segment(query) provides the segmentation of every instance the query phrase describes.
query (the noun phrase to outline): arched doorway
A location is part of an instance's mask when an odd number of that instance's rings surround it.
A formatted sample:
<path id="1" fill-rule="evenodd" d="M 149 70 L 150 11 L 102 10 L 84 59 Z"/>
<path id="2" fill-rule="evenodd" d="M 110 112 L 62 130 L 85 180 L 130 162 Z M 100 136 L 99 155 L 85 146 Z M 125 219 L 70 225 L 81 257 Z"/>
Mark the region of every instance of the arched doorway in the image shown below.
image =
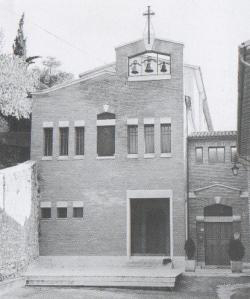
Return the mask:
<path id="1" fill-rule="evenodd" d="M 233 214 L 232 207 L 226 205 L 218 204 L 214 204 L 204 208 L 205 224 L 205 261 L 206 265 L 229 265 L 230 263 L 228 252 L 228 245 L 230 240 L 232 236 L 232 216 Z"/>

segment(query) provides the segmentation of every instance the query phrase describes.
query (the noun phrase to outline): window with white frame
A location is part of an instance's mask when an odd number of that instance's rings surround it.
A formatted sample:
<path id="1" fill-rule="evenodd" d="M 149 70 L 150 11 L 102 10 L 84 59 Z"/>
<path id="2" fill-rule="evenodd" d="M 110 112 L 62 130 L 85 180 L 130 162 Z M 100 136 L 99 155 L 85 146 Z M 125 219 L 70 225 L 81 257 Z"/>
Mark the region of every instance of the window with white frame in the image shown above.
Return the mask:
<path id="1" fill-rule="evenodd" d="M 237 150 L 236 146 L 231 146 L 231 162 L 237 162 Z"/>
<path id="2" fill-rule="evenodd" d="M 105 112 L 97 115 L 97 155 L 100 157 L 114 156 L 115 152 L 115 114 L 107 112 Z"/>
<path id="3" fill-rule="evenodd" d="M 128 125 L 127 128 L 127 140 L 128 150 L 128 154 L 138 154 L 138 125 Z"/>
<path id="4" fill-rule="evenodd" d="M 43 149 L 44 147 L 43 154 L 44 156 L 48 156 L 48 157 L 53 155 L 53 128 L 46 127 L 48 128 L 43 128 L 44 136 L 44 144 Z"/>
<path id="5" fill-rule="evenodd" d="M 67 127 L 60 127 L 59 130 L 59 155 L 62 156 L 67 156 L 68 154 L 68 150 L 69 134 L 69 128 Z"/>
<path id="6" fill-rule="evenodd" d="M 41 207 L 41 218 L 44 219 L 50 219 L 51 217 L 51 207 Z"/>
<path id="7" fill-rule="evenodd" d="M 75 155 L 79 156 L 77 155 L 83 156 L 84 154 L 84 140 L 85 130 L 84 126 L 77 126 L 79 127 L 75 127 Z"/>
<path id="8" fill-rule="evenodd" d="M 67 218 L 68 214 L 67 203 L 66 201 L 60 201 L 58 202 L 57 203 L 57 218 Z"/>
<path id="9" fill-rule="evenodd" d="M 83 207 L 73 207 L 73 218 L 83 218 Z"/>
<path id="10" fill-rule="evenodd" d="M 145 150 L 145 154 L 151 154 L 155 152 L 154 141 L 154 124 L 144 124 L 144 134 Z"/>
<path id="11" fill-rule="evenodd" d="M 44 202 L 40 202 L 40 211 L 41 219 L 50 219 L 51 217 L 51 202 L 47 202 L 48 201 Z"/>
<path id="12" fill-rule="evenodd" d="M 57 207 L 57 218 L 67 218 L 67 207 Z"/>
<path id="13" fill-rule="evenodd" d="M 73 218 L 83 218 L 83 202 L 79 201 L 74 201 L 73 204 Z"/>
<path id="14" fill-rule="evenodd" d="M 196 147 L 195 150 L 195 159 L 196 163 L 203 163 L 203 147 Z"/>
<path id="15" fill-rule="evenodd" d="M 161 153 L 171 153 L 171 124 L 169 123 L 161 123 Z"/>
<path id="16" fill-rule="evenodd" d="M 208 150 L 208 159 L 210 163 L 224 163 L 225 161 L 225 148 L 223 147 L 209 147 Z"/>

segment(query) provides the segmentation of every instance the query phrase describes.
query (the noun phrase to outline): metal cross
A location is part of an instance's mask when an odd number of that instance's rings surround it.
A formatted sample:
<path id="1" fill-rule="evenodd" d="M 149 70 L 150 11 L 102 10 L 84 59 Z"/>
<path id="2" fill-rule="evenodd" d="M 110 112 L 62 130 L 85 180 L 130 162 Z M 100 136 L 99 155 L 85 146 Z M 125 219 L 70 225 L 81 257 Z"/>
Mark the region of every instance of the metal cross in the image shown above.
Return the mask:
<path id="1" fill-rule="evenodd" d="M 150 20 L 151 16 L 155 15 L 155 13 L 150 10 L 150 6 L 148 6 L 148 8 L 147 12 L 143 13 L 143 16 L 147 16 L 148 20 L 148 44 L 150 44 Z"/>

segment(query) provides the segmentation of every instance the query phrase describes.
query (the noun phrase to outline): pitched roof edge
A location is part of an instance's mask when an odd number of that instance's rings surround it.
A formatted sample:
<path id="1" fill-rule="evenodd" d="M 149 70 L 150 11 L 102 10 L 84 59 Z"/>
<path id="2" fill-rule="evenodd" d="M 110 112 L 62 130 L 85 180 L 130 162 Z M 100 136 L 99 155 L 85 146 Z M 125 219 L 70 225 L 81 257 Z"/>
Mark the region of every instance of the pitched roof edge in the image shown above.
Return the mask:
<path id="1" fill-rule="evenodd" d="M 113 63 L 109 63 L 99 67 L 97 67 L 93 69 L 83 72 L 79 74 L 79 78 L 80 78 L 91 73 L 100 71 L 108 68 L 115 67 L 115 62 L 111 62 Z"/>
<path id="2" fill-rule="evenodd" d="M 73 80 L 59 85 L 54 86 L 50 88 L 39 91 L 33 92 L 32 91 L 31 95 L 40 95 L 49 93 L 60 89 L 74 85 L 78 83 L 93 79 L 99 76 L 106 74 L 114 75 L 114 72 L 109 70 L 104 69 L 97 72 L 90 72 L 83 76 L 78 79 Z"/>
<path id="3" fill-rule="evenodd" d="M 134 43 L 139 42 L 144 40 L 143 38 L 139 38 L 141 39 L 134 40 L 130 42 L 124 43 L 121 44 L 115 47 L 115 50 L 120 48 Z M 172 43 L 179 44 L 184 46 L 184 43 L 179 41 L 170 40 L 162 38 L 156 37 L 155 40 L 158 40 Z"/>

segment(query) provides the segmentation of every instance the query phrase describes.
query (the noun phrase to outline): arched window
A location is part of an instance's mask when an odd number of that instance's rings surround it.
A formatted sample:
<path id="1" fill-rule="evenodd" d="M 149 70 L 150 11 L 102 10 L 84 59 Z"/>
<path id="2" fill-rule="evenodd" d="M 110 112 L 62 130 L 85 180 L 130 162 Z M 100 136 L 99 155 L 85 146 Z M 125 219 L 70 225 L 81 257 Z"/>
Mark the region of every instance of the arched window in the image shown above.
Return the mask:
<path id="1" fill-rule="evenodd" d="M 97 155 L 100 157 L 107 157 L 114 156 L 115 152 L 115 114 L 108 112 L 104 112 L 97 115 Z"/>
<path id="2" fill-rule="evenodd" d="M 215 204 L 208 206 L 204 208 L 204 216 L 231 216 L 233 215 L 232 211 L 232 207 L 226 205 L 218 204 Z"/>
<path id="3" fill-rule="evenodd" d="M 108 112 L 104 112 L 97 115 L 97 120 L 104 120 L 113 119 L 117 118 L 115 116 L 115 114 Z"/>

